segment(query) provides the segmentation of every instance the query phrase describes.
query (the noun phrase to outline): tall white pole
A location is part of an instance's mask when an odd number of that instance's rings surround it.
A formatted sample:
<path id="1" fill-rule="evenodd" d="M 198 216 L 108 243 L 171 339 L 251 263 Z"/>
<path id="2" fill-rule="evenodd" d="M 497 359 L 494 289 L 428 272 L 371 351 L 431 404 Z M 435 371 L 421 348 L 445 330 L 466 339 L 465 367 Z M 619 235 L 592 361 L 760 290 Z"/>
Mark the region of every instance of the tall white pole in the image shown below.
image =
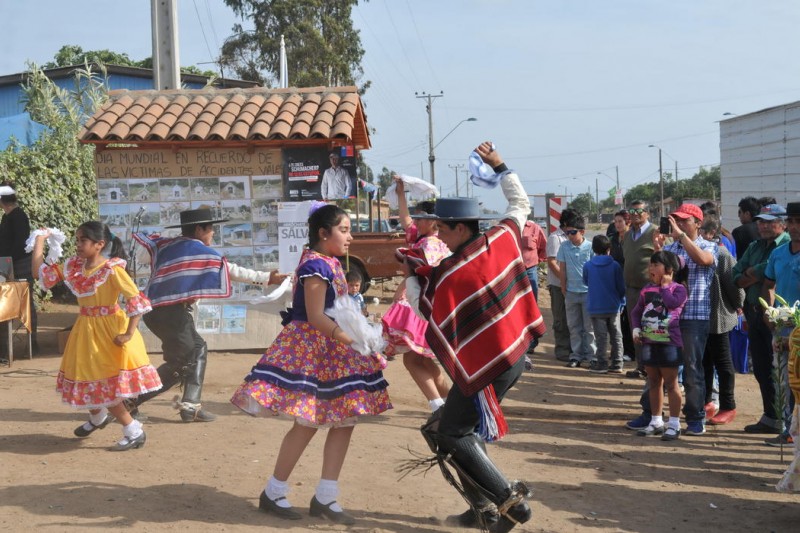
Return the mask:
<path id="1" fill-rule="evenodd" d="M 181 85 L 180 76 L 180 70 L 177 7 L 177 0 L 151 0 L 151 16 L 153 52 L 153 66 L 154 88 L 158 90 L 170 90 L 179 89 Z"/>

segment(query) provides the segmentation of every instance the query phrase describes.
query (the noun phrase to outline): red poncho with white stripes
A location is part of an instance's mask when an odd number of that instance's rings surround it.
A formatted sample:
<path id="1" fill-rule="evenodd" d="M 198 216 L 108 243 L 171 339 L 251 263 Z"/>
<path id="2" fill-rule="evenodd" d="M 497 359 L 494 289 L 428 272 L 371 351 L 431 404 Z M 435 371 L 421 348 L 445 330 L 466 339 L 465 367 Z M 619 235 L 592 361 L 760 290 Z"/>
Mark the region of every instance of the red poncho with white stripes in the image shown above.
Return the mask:
<path id="1" fill-rule="evenodd" d="M 513 219 L 507 219 L 469 242 L 454 254 L 446 258 L 435 268 L 423 267 L 417 269 L 421 285 L 420 310 L 429 319 L 426 339 L 438 359 L 464 395 L 473 395 L 488 385 L 500 374 L 509 368 L 524 355 L 533 339 L 544 334 L 545 326 L 522 261 L 519 241 L 520 231 Z"/>

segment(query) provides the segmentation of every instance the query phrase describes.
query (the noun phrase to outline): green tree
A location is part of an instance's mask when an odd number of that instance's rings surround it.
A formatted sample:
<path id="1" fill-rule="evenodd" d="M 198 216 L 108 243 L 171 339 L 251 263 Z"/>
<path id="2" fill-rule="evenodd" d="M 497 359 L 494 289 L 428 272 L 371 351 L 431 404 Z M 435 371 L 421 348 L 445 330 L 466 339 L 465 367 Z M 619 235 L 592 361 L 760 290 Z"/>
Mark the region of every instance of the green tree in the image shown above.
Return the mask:
<path id="1" fill-rule="evenodd" d="M 152 57 L 148 57 L 141 60 L 133 60 L 126 54 L 112 51 L 105 49 L 84 51 L 79 45 L 63 45 L 55 55 L 53 60 L 44 64 L 42 68 L 47 69 L 88 64 L 103 64 L 153 69 Z M 210 70 L 203 70 L 195 66 L 182 66 L 180 70 L 185 73 L 196 74 L 208 77 L 216 78 L 217 73 Z"/>
<path id="2" fill-rule="evenodd" d="M 382 197 L 388 188 L 392 183 L 392 176 L 397 173 L 393 171 L 384 166 L 381 171 L 377 178 L 377 185 L 381 192 Z"/>
<path id="3" fill-rule="evenodd" d="M 279 76 L 280 39 L 283 34 L 286 44 L 287 63 L 290 85 L 298 87 L 355 85 L 364 73 L 361 63 L 364 54 L 358 30 L 353 27 L 351 15 L 352 7 L 358 5 L 358 0 L 224 0 L 242 20 L 249 19 L 255 27 L 254 31 L 245 31 L 240 23 L 232 28 L 233 34 L 223 44 L 220 61 L 225 68 L 233 69 L 240 78 L 258 81 L 267 86 L 274 86 Z M 369 82 L 364 82 L 361 88 L 363 92 L 368 87 Z"/>
<path id="4" fill-rule="evenodd" d="M 676 204 L 680 204 L 686 199 L 719 199 L 721 174 L 719 165 L 708 169 L 702 167 L 690 178 L 677 181 L 673 179 L 673 175 L 668 172 L 664 172 L 664 198 L 674 198 Z M 628 203 L 633 200 L 644 200 L 657 209 L 660 204 L 661 194 L 660 181 L 642 183 L 630 188 L 626 193 L 625 198 Z"/>
<path id="5" fill-rule="evenodd" d="M 577 211 L 583 215 L 587 222 L 596 220 L 596 205 L 593 196 L 588 193 L 582 193 L 575 196 L 571 202 L 569 202 L 568 207 Z"/>
<path id="6" fill-rule="evenodd" d="M 14 143 L 0 154 L 0 174 L 12 182 L 18 192 L 21 206 L 29 216 L 33 227 L 58 227 L 69 235 L 80 223 L 97 217 L 97 203 L 94 167 L 94 146 L 81 144 L 77 140 L 82 123 L 106 100 L 106 89 L 101 79 L 93 75 L 87 67 L 75 71 L 75 90 L 66 90 L 58 87 L 35 65 L 29 64 L 28 76 L 23 85 L 25 108 L 32 118 L 48 128 L 32 146 L 27 147 Z M 70 253 L 74 240 L 69 238 L 65 244 L 65 252 Z"/>

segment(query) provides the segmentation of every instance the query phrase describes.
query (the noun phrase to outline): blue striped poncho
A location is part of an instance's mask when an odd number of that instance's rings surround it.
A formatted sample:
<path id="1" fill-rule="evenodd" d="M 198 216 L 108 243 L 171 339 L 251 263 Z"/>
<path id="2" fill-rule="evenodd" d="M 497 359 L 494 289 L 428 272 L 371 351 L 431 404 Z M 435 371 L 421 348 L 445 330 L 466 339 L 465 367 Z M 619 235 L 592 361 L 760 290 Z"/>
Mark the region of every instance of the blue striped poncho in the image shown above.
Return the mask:
<path id="1" fill-rule="evenodd" d="M 145 292 L 154 308 L 205 298 L 228 298 L 231 294 L 231 286 L 226 258 L 222 256 L 215 250 L 205 245 L 201 241 L 187 237 L 163 238 L 155 234 L 148 236 L 142 233 L 134 233 L 133 238 L 150 252 L 152 273 Z"/>

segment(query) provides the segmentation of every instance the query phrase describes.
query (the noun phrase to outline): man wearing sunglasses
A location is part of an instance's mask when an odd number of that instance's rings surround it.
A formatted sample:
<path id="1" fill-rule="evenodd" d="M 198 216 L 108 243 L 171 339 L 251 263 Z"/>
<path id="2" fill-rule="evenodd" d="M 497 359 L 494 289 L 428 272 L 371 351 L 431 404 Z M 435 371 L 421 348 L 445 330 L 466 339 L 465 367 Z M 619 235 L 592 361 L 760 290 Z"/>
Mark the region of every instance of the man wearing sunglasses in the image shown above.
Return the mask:
<path id="1" fill-rule="evenodd" d="M 628 212 L 631 224 L 622 241 L 622 249 L 624 260 L 623 277 L 626 288 L 626 296 L 628 316 L 630 320 L 630 312 L 638 300 L 641 289 L 650 282 L 648 271 L 650 258 L 654 252 L 653 237 L 656 227 L 649 222 L 649 209 L 646 201 L 636 200 L 629 204 Z M 645 376 L 643 367 L 641 363 L 641 345 L 637 344 L 634 346 L 637 368 L 628 372 L 627 377 L 639 378 Z"/>

